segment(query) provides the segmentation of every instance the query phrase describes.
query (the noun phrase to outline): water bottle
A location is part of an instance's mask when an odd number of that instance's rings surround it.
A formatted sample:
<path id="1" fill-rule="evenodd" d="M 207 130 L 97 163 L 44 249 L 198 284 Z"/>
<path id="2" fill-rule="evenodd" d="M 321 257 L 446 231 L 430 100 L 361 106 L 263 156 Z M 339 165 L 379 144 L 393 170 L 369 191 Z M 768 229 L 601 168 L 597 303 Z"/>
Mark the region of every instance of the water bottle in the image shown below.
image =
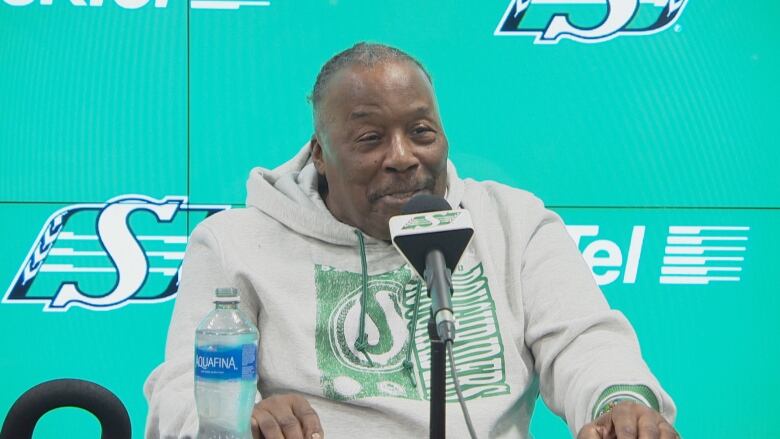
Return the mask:
<path id="1" fill-rule="evenodd" d="M 205 317 L 196 330 L 195 343 L 195 397 L 199 420 L 198 439 L 251 439 L 250 420 L 255 398 L 257 377 L 257 354 L 258 332 L 246 315 L 238 309 L 239 299 L 238 290 L 234 288 L 217 288 L 215 292 L 215 309 Z"/>

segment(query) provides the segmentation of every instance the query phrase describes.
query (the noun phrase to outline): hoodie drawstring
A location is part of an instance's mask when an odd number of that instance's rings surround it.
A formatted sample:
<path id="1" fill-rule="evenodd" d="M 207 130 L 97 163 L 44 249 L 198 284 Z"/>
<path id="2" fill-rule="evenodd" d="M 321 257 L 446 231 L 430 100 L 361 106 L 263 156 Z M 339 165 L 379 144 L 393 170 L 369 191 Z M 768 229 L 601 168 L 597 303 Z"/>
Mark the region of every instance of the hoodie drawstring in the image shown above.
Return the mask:
<path id="1" fill-rule="evenodd" d="M 360 305 L 359 336 L 354 345 L 355 349 L 363 354 L 366 358 L 370 366 L 374 366 L 372 360 L 366 351 L 368 347 L 368 339 L 365 327 L 366 313 L 368 294 L 368 275 L 367 258 L 365 248 L 364 236 L 360 230 L 355 229 L 353 233 L 357 236 L 361 258 L 362 284 Z M 414 368 L 411 358 L 412 351 L 414 344 L 414 336 L 416 332 L 421 291 L 421 280 L 417 279 L 415 291 L 415 298 L 412 318 L 408 325 L 409 329 L 407 344 L 407 350 L 405 358 L 403 362 L 403 368 L 408 374 L 413 387 L 417 388 L 417 382 L 415 376 Z"/>
<path id="2" fill-rule="evenodd" d="M 366 313 L 368 290 L 368 273 L 364 239 L 363 234 L 357 229 L 354 231 L 357 236 L 360 250 L 362 274 L 362 284 L 359 329 L 359 336 L 355 343 L 355 349 L 363 354 L 366 358 L 370 366 L 374 365 L 366 350 L 368 346 L 368 339 L 365 327 Z"/>
<path id="3" fill-rule="evenodd" d="M 409 323 L 409 330 L 407 344 L 408 345 L 407 349 L 406 356 L 403 362 L 403 368 L 408 374 L 412 384 L 416 389 L 417 385 L 413 364 L 411 360 L 412 351 L 414 344 L 414 336 L 415 336 L 418 317 L 419 304 L 421 292 L 421 280 L 417 279 L 415 291 L 415 297 L 412 320 Z"/>

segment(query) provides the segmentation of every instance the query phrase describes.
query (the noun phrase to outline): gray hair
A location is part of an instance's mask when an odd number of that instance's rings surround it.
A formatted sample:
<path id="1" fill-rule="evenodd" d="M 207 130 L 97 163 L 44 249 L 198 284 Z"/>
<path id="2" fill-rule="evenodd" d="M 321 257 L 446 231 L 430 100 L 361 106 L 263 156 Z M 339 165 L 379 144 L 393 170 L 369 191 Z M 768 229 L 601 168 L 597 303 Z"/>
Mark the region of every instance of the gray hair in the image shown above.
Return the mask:
<path id="1" fill-rule="evenodd" d="M 356 65 L 370 68 L 385 62 L 400 61 L 410 62 L 417 66 L 425 75 L 428 81 L 433 84 L 430 75 L 425 68 L 418 60 L 402 50 L 384 44 L 360 42 L 349 48 L 335 55 L 325 63 L 318 74 L 309 99 L 313 106 L 316 118 L 317 109 L 322 98 L 325 87 L 334 74 L 346 67 Z"/>

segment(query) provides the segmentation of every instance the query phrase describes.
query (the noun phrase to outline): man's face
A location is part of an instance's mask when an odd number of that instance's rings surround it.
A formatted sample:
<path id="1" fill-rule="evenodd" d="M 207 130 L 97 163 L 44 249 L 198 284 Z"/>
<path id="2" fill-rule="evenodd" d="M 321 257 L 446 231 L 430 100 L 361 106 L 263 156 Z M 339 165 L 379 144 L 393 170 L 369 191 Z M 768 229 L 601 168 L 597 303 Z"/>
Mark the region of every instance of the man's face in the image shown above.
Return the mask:
<path id="1" fill-rule="evenodd" d="M 446 188 L 446 164 L 448 146 L 431 85 L 423 72 L 413 63 L 405 61 L 389 61 L 370 68 L 359 66 L 349 66 L 335 73 L 326 86 L 318 108 L 317 132 L 312 139 L 312 157 L 318 172 L 327 178 L 328 190 L 326 204 L 335 217 L 342 222 L 355 226 L 371 236 L 389 241 L 388 219 L 392 216 L 400 214 L 402 206 L 415 194 L 426 193 L 443 196 Z"/>

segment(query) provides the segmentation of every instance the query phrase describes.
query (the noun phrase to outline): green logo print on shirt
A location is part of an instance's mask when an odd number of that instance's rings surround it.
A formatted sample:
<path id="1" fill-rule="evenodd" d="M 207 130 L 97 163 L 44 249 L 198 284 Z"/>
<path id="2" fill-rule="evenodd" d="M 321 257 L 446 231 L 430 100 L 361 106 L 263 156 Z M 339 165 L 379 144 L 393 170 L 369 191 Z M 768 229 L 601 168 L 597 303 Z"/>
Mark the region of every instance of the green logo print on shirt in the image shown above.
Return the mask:
<path id="1" fill-rule="evenodd" d="M 336 270 L 329 266 L 315 265 L 315 282 L 317 293 L 316 353 L 324 396 L 336 400 L 350 400 L 382 396 L 421 400 L 429 399 L 428 391 L 430 376 L 430 349 L 427 331 L 430 303 L 424 287 L 422 288 L 411 358 L 417 387 L 413 385 L 408 372 L 402 367 L 408 348 L 410 322 L 413 317 L 417 282 L 406 266 L 381 274 L 369 276 L 365 326 L 369 344 L 364 354 L 354 347 L 359 334 L 362 281 L 361 274 Z M 500 395 L 509 393 L 509 387 L 506 383 L 503 348 L 494 304 L 481 263 L 467 270 L 457 270 L 453 275 L 454 296 L 453 305 L 459 325 L 454 352 L 464 397 L 470 399 Z M 448 378 L 447 397 L 450 402 L 457 399 L 452 382 Z"/>

